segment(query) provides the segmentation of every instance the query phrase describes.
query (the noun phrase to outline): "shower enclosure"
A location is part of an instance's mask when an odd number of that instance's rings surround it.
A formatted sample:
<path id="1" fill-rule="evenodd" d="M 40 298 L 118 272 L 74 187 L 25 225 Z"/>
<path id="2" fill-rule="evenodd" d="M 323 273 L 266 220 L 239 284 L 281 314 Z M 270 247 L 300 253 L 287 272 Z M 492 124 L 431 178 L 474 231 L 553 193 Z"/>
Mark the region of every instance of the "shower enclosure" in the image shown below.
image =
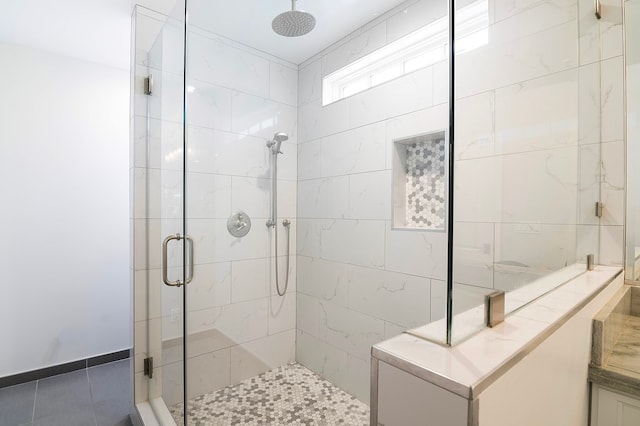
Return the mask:
<path id="1" fill-rule="evenodd" d="M 289 6 L 286 2 L 231 2 L 190 0 L 162 13 L 137 7 L 133 15 L 132 82 L 132 217 L 135 311 L 136 403 L 148 403 L 160 424 L 197 424 L 210 414 L 244 416 L 258 396 L 268 394 L 260 384 L 279 376 L 313 381 L 306 389 L 332 385 L 344 391 L 347 404 L 368 403 L 370 346 L 405 331 L 451 346 L 485 326 L 485 295 L 507 291 L 507 314 L 584 271 L 586 254 L 595 254 L 598 262 L 601 218 L 595 214 L 600 197 L 601 144 L 617 137 L 599 123 L 607 107 L 601 87 L 613 74 L 605 74 L 598 48 L 601 27 L 591 12 L 592 2 L 565 0 L 520 4 L 499 0 L 468 0 L 456 4 L 456 62 L 450 68 L 448 2 L 425 0 L 359 2 L 350 21 L 322 2 L 300 1 L 297 6 L 315 15 L 316 27 L 303 37 L 283 37 L 272 32 L 271 20 Z M 322 35 L 323 39 L 310 51 L 304 43 Z M 451 105 L 449 83 L 453 74 L 455 98 Z"/>

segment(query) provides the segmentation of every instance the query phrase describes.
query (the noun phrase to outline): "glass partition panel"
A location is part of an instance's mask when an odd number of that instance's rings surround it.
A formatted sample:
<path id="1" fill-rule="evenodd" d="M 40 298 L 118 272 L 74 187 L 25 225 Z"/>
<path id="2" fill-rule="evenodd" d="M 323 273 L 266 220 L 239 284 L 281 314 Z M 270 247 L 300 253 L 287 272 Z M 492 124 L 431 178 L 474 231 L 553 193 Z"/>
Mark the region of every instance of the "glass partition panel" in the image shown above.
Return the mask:
<path id="1" fill-rule="evenodd" d="M 135 341 L 134 345 L 136 372 L 136 402 L 149 401 L 159 419 L 168 415 L 167 408 L 183 402 L 184 392 L 183 284 L 189 271 L 184 269 L 185 259 L 183 212 L 183 119 L 183 21 L 137 6 L 134 12 L 134 32 L 132 71 L 133 83 L 131 173 L 133 218 L 135 313 Z"/>
<path id="2" fill-rule="evenodd" d="M 595 214 L 595 204 L 599 201 L 600 143 L 600 79 L 599 48 L 590 49 L 584 41 L 588 36 L 594 46 L 599 46 L 598 24 L 594 14 L 586 12 L 586 2 L 577 3 L 573 0 L 559 0 L 552 9 L 548 3 L 528 2 L 518 4 L 496 0 L 459 1 L 457 7 L 456 32 L 459 36 L 464 27 L 463 17 L 469 9 L 482 10 L 486 26 L 468 35 L 465 43 L 458 43 L 455 72 L 455 172 L 453 296 L 453 345 L 486 325 L 484 297 L 498 291 L 505 291 L 507 314 L 585 271 L 585 255 L 599 253 L 599 219 Z"/>
<path id="3" fill-rule="evenodd" d="M 640 280 L 640 167 L 638 167 L 638 159 L 640 159 L 640 29 L 637 24 L 640 20 L 640 2 L 636 0 L 626 0 L 624 4 L 625 27 L 626 91 L 626 147 L 627 169 L 627 203 L 626 226 L 626 278 L 632 280 Z"/>

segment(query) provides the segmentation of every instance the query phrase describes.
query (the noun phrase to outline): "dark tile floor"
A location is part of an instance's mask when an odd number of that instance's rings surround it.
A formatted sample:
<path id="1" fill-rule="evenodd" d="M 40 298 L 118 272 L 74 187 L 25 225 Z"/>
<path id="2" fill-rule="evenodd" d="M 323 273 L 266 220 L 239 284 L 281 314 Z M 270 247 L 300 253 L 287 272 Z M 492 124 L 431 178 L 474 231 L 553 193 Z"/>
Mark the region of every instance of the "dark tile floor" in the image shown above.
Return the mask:
<path id="1" fill-rule="evenodd" d="M 132 397 L 131 382 L 131 361 L 127 359 L 27 383 L 0 389 L 0 426 L 130 426 L 129 414 Z"/>

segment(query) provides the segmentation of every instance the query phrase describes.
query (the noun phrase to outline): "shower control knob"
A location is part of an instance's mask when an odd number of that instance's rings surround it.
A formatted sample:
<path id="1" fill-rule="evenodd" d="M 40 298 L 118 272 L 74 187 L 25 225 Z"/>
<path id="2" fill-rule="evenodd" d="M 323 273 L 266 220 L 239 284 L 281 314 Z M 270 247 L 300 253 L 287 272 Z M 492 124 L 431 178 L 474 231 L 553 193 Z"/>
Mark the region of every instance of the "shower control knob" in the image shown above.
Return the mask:
<path id="1" fill-rule="evenodd" d="M 251 227 L 251 221 L 248 215 L 245 212 L 239 211 L 229 217 L 227 223 L 227 228 L 230 234 L 235 237 L 244 237 L 250 231 Z"/>

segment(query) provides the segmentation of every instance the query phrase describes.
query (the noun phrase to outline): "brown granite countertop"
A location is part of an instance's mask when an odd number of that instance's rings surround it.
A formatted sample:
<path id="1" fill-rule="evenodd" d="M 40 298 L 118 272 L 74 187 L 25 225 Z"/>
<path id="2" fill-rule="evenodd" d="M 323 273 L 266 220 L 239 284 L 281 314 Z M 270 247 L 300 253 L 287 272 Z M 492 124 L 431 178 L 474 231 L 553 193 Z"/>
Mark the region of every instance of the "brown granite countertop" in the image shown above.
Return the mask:
<path id="1" fill-rule="evenodd" d="M 589 365 L 589 380 L 612 389 L 621 391 L 636 396 L 640 397 L 640 317 L 632 315 L 628 315 L 618 314 L 623 323 L 621 330 L 613 346 L 612 352 L 602 366 Z"/>

